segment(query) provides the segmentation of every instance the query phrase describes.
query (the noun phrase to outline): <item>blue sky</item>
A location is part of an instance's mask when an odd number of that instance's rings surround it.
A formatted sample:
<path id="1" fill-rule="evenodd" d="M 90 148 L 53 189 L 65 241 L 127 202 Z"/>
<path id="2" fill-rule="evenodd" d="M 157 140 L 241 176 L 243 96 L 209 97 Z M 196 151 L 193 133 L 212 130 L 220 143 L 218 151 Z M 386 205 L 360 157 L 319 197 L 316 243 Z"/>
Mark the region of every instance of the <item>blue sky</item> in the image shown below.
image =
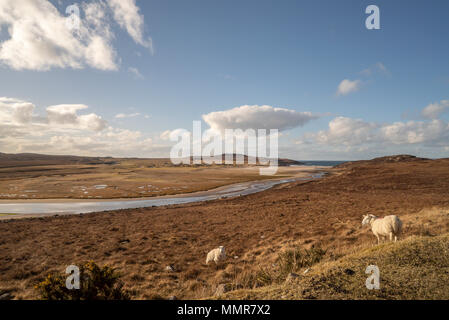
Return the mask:
<path id="1" fill-rule="evenodd" d="M 48 106 L 67 104 L 83 104 L 89 109 L 79 109 L 78 114 L 95 113 L 116 130 L 139 131 L 141 140 L 150 139 L 155 148 L 127 150 L 122 153 L 147 157 L 167 155 L 159 136 L 164 131 L 192 127 L 192 121 L 212 112 L 229 110 L 245 105 L 266 105 L 301 112 L 309 111 L 321 117 L 284 132 L 280 154 L 298 159 L 359 159 L 391 153 L 405 152 L 430 157 L 449 157 L 447 112 L 442 111 L 437 118 L 423 118 L 421 111 L 434 102 L 447 111 L 446 102 L 449 98 L 449 2 L 445 1 L 260 1 L 139 1 L 135 2 L 143 22 L 141 39 L 152 39 L 153 50 L 139 43 L 118 20 L 110 19 L 108 26 L 115 35 L 107 42 L 116 54 L 115 70 L 97 68 L 93 62 L 75 68 L 71 65 L 49 66 L 45 70 L 14 65 L 11 60 L 22 58 L 0 53 L 0 95 L 35 105 L 33 113 L 44 117 Z M 0 152 L 34 152 L 33 144 L 51 153 L 74 152 L 92 154 L 96 148 L 76 146 L 61 148 L 46 143 L 53 133 L 49 133 L 37 141 L 28 136 L 12 139 L 4 132 L 3 143 L 0 135 Z M 328 131 L 330 121 L 340 117 L 361 121 L 378 127 L 348 135 Z M 375 3 L 380 9 L 380 30 L 367 30 L 365 26 L 365 7 Z M 409 135 L 415 130 L 420 139 L 385 138 L 385 127 L 398 122 L 405 124 L 415 122 L 396 134 Z M 7 29 L 14 23 L 3 20 L 0 8 L 0 45 L 13 38 Z M 357 82 L 355 91 L 337 96 L 338 86 L 344 79 Z M 63 18 L 71 1 L 50 1 Z M 437 134 L 424 126 L 430 121 L 441 121 Z M 112 155 L 122 155 L 121 150 L 111 150 Z M 89 134 L 79 130 L 76 135 L 85 137 Z M 136 115 L 117 119 L 117 114 Z M 361 140 L 351 141 L 356 134 L 361 134 Z M 85 13 L 80 1 L 82 24 Z M 29 0 L 40 5 L 46 1 Z M 353 122 L 345 122 L 351 131 Z M 97 132 L 91 140 L 100 139 Z M 106 144 L 102 150 L 102 154 L 108 151 Z M 139 75 L 134 74 L 130 68 L 138 71 Z M 57 132 L 58 137 L 68 135 Z"/>

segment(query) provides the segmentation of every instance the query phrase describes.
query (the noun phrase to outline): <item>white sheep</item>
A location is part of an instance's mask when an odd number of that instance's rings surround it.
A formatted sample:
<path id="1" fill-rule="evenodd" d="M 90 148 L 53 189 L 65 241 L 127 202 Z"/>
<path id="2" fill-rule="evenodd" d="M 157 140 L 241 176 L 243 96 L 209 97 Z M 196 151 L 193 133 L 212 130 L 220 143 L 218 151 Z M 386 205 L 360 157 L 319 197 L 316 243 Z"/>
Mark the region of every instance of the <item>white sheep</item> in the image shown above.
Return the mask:
<path id="1" fill-rule="evenodd" d="M 226 257 L 224 245 L 219 247 L 212 250 L 207 254 L 206 263 L 207 265 L 210 261 L 214 261 L 217 265 L 218 263 L 218 262 L 225 259 Z"/>
<path id="2" fill-rule="evenodd" d="M 396 215 L 392 215 L 386 216 L 382 218 L 377 217 L 371 214 L 365 215 L 363 217 L 362 225 L 371 224 L 371 229 L 374 234 L 377 238 L 379 245 L 380 241 L 380 237 L 389 237 L 390 241 L 393 241 L 393 236 L 396 243 L 398 237 L 401 232 L 402 227 L 402 223 L 400 219 Z"/>

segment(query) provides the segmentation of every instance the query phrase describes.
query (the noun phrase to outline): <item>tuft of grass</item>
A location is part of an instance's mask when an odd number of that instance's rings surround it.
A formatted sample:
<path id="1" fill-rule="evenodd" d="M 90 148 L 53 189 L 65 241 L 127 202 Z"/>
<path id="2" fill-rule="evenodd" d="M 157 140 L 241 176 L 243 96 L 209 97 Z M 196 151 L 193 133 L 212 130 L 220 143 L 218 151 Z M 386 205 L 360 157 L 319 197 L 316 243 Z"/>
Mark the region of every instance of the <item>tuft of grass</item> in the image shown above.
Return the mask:
<path id="1" fill-rule="evenodd" d="M 285 251 L 279 254 L 277 261 L 279 268 L 279 278 L 285 279 L 289 273 L 294 273 L 303 268 L 311 267 L 322 260 L 326 253 L 326 250 L 324 250 L 320 247 L 313 247 L 310 249 L 301 250 L 299 247 L 295 247 L 295 248 Z"/>
<path id="2" fill-rule="evenodd" d="M 313 247 L 310 249 L 301 249 L 299 246 L 279 253 L 275 264 L 270 267 L 265 267 L 259 266 L 258 270 L 254 271 L 255 270 L 236 271 L 231 286 L 233 290 L 242 289 L 250 289 L 268 286 L 274 284 L 282 283 L 287 278 L 288 274 L 297 272 L 303 268 L 310 267 L 321 261 L 327 252 L 319 247 Z"/>

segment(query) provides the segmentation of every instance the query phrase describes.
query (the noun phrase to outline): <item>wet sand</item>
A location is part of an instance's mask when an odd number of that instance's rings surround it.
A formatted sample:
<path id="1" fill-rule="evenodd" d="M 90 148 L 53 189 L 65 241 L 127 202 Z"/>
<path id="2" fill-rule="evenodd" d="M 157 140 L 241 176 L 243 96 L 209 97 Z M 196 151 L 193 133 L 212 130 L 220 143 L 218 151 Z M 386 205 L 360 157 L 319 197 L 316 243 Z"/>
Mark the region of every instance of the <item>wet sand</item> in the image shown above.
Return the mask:
<path id="1" fill-rule="evenodd" d="M 293 177 L 287 179 L 283 178 L 277 178 L 260 181 L 253 181 L 228 185 L 216 188 L 212 190 L 181 194 L 170 196 L 163 196 L 147 198 L 123 199 L 90 199 L 86 200 L 66 199 L 61 199 L 47 200 L 43 199 L 29 200 L 0 200 L 0 213 L 6 213 L 9 215 L 0 215 L 0 219 L 10 219 L 53 215 L 58 214 L 75 214 L 97 212 L 101 211 L 150 207 L 179 204 L 242 196 L 266 190 L 278 184 L 307 179 L 312 179 L 320 177 L 328 168 L 324 167 L 311 166 L 295 168 Z"/>

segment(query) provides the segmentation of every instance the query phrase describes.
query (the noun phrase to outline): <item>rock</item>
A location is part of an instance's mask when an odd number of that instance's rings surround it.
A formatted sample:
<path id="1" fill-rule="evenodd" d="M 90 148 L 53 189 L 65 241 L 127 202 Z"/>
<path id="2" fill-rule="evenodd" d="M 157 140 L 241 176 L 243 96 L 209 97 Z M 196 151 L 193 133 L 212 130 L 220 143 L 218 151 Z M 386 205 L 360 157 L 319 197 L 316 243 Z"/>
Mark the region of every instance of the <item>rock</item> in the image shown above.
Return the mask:
<path id="1" fill-rule="evenodd" d="M 298 274 L 294 273 L 289 273 L 285 281 L 285 282 L 289 283 L 288 282 L 294 281 L 293 280 L 298 278 L 299 276 Z"/>
<path id="2" fill-rule="evenodd" d="M 165 267 L 165 270 L 169 272 L 174 272 L 175 270 L 173 266 L 171 265 L 169 265 Z"/>
<path id="3" fill-rule="evenodd" d="M 4 293 L 0 295 L 0 300 L 10 300 L 14 298 L 10 293 Z"/>
<path id="4" fill-rule="evenodd" d="M 234 256 L 234 259 L 238 259 L 240 257 L 238 256 Z"/>
<path id="5" fill-rule="evenodd" d="M 218 297 L 229 291 L 231 289 L 229 284 L 219 284 L 216 290 L 214 295 L 217 297 Z"/>
<path id="6" fill-rule="evenodd" d="M 308 273 L 310 270 L 310 268 L 307 268 L 303 273 L 304 275 Z"/>
<path id="7" fill-rule="evenodd" d="M 175 296 L 172 296 L 168 297 L 168 300 L 177 300 L 177 297 Z"/>

